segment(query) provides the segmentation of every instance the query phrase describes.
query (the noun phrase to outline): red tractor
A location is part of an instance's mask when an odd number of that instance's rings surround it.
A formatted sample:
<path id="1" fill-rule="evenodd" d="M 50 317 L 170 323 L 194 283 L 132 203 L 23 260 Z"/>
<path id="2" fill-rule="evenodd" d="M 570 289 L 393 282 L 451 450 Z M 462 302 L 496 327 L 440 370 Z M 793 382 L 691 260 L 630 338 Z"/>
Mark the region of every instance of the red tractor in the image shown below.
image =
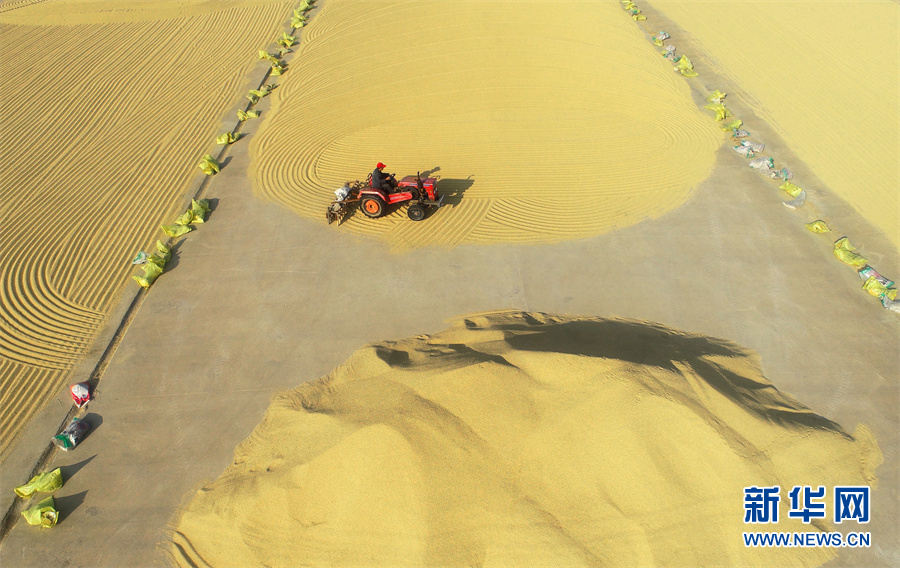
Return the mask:
<path id="1" fill-rule="evenodd" d="M 422 179 L 420 173 L 415 176 L 407 176 L 395 183 L 391 191 L 373 187 L 370 174 L 365 185 L 358 181 L 335 192 L 337 199 L 327 207 L 326 217 L 329 224 L 336 220 L 342 220 L 349 211 L 351 204 L 358 203 L 361 211 L 368 217 L 375 218 L 382 216 L 389 204 L 408 202 L 407 215 L 412 221 L 421 221 L 426 215 L 426 207 L 440 208 L 444 197 L 439 195 L 436 187 L 437 179 L 430 177 Z"/>

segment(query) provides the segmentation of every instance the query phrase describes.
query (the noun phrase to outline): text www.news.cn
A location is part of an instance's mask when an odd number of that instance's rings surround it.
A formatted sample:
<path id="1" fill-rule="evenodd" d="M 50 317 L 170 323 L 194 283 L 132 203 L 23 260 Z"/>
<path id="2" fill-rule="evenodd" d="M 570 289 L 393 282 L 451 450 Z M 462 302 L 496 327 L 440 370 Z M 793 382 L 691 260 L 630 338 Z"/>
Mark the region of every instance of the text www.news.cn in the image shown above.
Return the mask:
<path id="1" fill-rule="evenodd" d="M 862 533 L 852 532 L 845 534 L 837 532 L 744 532 L 743 537 L 745 547 L 863 547 L 871 547 L 871 533 Z"/>

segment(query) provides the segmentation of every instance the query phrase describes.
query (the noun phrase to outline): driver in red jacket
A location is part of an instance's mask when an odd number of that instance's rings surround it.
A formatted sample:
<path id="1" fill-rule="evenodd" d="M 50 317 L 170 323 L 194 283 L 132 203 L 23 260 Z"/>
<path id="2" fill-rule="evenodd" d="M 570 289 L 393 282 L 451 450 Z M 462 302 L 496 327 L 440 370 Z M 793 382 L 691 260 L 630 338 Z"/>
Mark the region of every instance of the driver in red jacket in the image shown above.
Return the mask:
<path id="1" fill-rule="evenodd" d="M 379 161 L 371 175 L 373 187 L 389 193 L 394 191 L 397 186 L 397 181 L 393 175 L 387 174 L 382 171 L 386 166 Z"/>

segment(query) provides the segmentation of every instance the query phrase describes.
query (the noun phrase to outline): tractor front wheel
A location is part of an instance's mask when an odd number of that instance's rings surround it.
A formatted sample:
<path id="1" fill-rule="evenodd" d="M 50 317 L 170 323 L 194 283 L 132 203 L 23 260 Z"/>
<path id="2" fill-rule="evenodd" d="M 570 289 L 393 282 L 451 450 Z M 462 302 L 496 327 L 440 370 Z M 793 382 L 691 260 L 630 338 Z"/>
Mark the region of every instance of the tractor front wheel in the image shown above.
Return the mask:
<path id="1" fill-rule="evenodd" d="M 378 197 L 372 196 L 366 196 L 361 199 L 360 207 L 365 215 L 371 218 L 375 218 L 379 217 L 384 213 L 385 207 L 384 201 Z"/>
<path id="2" fill-rule="evenodd" d="M 414 221 L 421 221 L 425 216 L 425 210 L 423 206 L 419 204 L 412 204 L 408 206 L 407 213 L 409 218 Z"/>

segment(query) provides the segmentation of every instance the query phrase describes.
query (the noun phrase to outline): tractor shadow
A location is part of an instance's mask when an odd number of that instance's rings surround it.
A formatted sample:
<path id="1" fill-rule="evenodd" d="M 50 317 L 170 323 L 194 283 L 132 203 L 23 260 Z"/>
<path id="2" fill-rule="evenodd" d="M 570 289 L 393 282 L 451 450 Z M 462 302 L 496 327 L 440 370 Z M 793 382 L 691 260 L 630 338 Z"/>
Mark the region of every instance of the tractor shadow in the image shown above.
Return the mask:
<path id="1" fill-rule="evenodd" d="M 433 168 L 419 172 L 419 175 L 423 178 L 431 177 L 432 176 L 437 172 L 441 170 L 440 166 L 435 166 Z"/>
<path id="2" fill-rule="evenodd" d="M 439 192 L 444 198 L 444 205 L 450 205 L 454 207 L 460 203 L 466 190 L 471 187 L 475 180 L 471 175 L 464 179 L 448 178 L 441 178 L 436 185 Z"/>
<path id="3" fill-rule="evenodd" d="M 423 179 L 429 177 L 437 177 L 437 189 L 440 195 L 444 197 L 444 205 L 451 205 L 455 206 L 460 203 L 466 190 L 474 184 L 474 176 L 470 175 L 466 178 L 462 179 L 456 178 L 443 178 L 434 175 L 442 170 L 440 166 L 436 166 L 432 168 L 418 173 Z"/>

